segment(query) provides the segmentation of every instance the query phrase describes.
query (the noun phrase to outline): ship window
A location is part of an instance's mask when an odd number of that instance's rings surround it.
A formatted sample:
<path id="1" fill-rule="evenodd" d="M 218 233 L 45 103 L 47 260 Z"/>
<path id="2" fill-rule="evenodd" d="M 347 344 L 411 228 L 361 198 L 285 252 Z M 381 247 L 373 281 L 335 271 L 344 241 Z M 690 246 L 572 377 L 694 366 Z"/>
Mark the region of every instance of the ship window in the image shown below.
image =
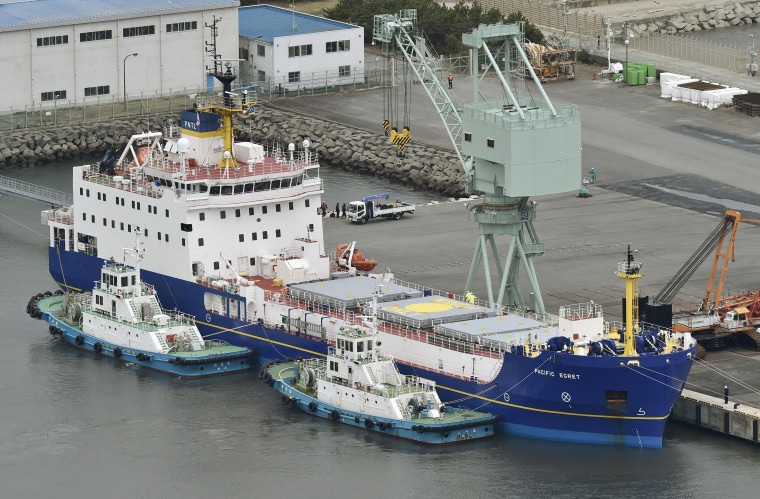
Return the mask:
<path id="1" fill-rule="evenodd" d="M 137 209 L 138 211 L 141 210 L 141 206 L 140 202 L 137 202 Z"/>
<path id="2" fill-rule="evenodd" d="M 122 221 L 120 224 L 120 228 L 123 232 L 124 230 L 124 224 Z"/>
<path id="3" fill-rule="evenodd" d="M 249 260 L 249 264 L 253 266 L 256 264 L 255 259 L 255 257 L 251 257 Z"/>
<path id="4" fill-rule="evenodd" d="M 91 223 L 95 223 L 95 216 L 93 215 L 91 215 Z"/>
<path id="5" fill-rule="evenodd" d="M 170 215 L 169 214 L 169 209 L 166 209 L 165 211 L 165 215 L 168 219 Z"/>
<path id="6" fill-rule="evenodd" d="M 86 221 L 87 218 L 86 213 L 82 213 L 83 219 L 83 221 L 87 222 Z"/>
<path id="7" fill-rule="evenodd" d="M 627 391 L 618 391 L 606 390 L 606 401 L 609 403 L 623 403 L 627 402 Z"/>
<path id="8" fill-rule="evenodd" d="M 270 183 L 271 182 L 268 181 L 264 182 L 256 182 L 254 190 L 257 192 L 266 191 L 270 189 Z"/>
<path id="9" fill-rule="evenodd" d="M 161 232 L 157 232 L 157 239 L 160 241 L 162 238 Z"/>
<path id="10" fill-rule="evenodd" d="M 373 340 L 368 340 L 367 343 L 367 351 L 371 351 L 372 350 L 372 346 Z"/>
<path id="11" fill-rule="evenodd" d="M 167 244 L 169 241 L 169 236 L 167 232 L 164 236 L 164 240 Z"/>
<path id="12" fill-rule="evenodd" d="M 132 285 L 136 285 L 136 275 L 132 275 L 131 278 L 132 282 L 131 283 Z"/>
<path id="13" fill-rule="evenodd" d="M 244 242 L 244 234 L 239 234 L 239 242 Z"/>
<path id="14" fill-rule="evenodd" d="M 291 185 L 294 186 L 301 185 L 303 178 L 304 177 L 300 175 L 298 176 L 293 178 Z"/>
<path id="15" fill-rule="evenodd" d="M 118 195 L 115 199 L 116 206 L 117 205 L 119 205 L 119 199 Z"/>
<path id="16" fill-rule="evenodd" d="M 249 193 L 253 192 L 254 188 L 254 184 L 250 183 L 246 184 L 245 183 L 244 190 L 245 193 Z"/>
<path id="17" fill-rule="evenodd" d="M 125 199 L 123 198 L 121 198 L 120 205 L 123 206 L 125 205 Z"/>
<path id="18" fill-rule="evenodd" d="M 281 237 L 281 229 L 276 229 L 276 237 Z"/>
<path id="19" fill-rule="evenodd" d="M 219 270 L 220 268 L 219 262 L 217 261 L 215 261 L 213 265 L 213 269 L 215 270 Z"/>
<path id="20" fill-rule="evenodd" d="M 281 212 L 281 206 L 279 203 L 275 205 L 275 211 L 277 212 Z"/>
<path id="21" fill-rule="evenodd" d="M 465 133 L 464 136 L 464 141 L 467 142 L 471 142 L 472 140 L 472 134 L 470 133 Z"/>
<path id="22" fill-rule="evenodd" d="M 104 202 L 107 201 L 107 196 L 104 192 L 103 194 L 103 200 Z"/>
<path id="23" fill-rule="evenodd" d="M 129 280 L 128 276 L 122 276 L 121 280 L 121 284 L 120 284 L 122 287 L 130 285 L 129 284 Z"/>
<path id="24" fill-rule="evenodd" d="M 127 230 L 130 234 L 132 232 L 131 228 L 131 224 L 128 224 L 127 226 Z"/>
<path id="25" fill-rule="evenodd" d="M 249 207 L 249 215 L 253 216 L 254 214 L 254 209 L 253 207 Z"/>
<path id="26" fill-rule="evenodd" d="M 200 184 L 199 191 L 202 193 L 204 193 L 208 191 L 208 185 L 204 184 Z"/>
<path id="27" fill-rule="evenodd" d="M 182 223 L 180 225 L 181 231 L 186 232 L 192 232 L 192 224 Z"/>
<path id="28" fill-rule="evenodd" d="M 183 247 L 187 246 L 186 245 L 186 243 L 185 238 L 182 238 L 181 241 Z"/>
<path id="29" fill-rule="evenodd" d="M 221 194 L 224 195 L 231 195 L 233 192 L 232 186 L 227 185 L 223 185 L 221 189 Z"/>
<path id="30" fill-rule="evenodd" d="M 81 186 L 80 188 L 80 197 L 82 194 L 83 196 L 84 190 Z"/>
<path id="31" fill-rule="evenodd" d="M 111 227 L 114 228 L 115 228 L 115 222 L 113 219 L 111 222 Z"/>
<path id="32" fill-rule="evenodd" d="M 294 209 L 294 205 L 293 202 L 289 202 L 289 210 L 293 211 L 292 210 Z"/>
<path id="33" fill-rule="evenodd" d="M 103 226 L 107 226 L 107 219 L 105 218 L 103 218 L 102 223 L 103 221 Z"/>
<path id="34" fill-rule="evenodd" d="M 357 352 L 363 352 L 364 350 L 364 342 L 357 342 Z"/>
<path id="35" fill-rule="evenodd" d="M 151 213 L 152 213 L 152 205 L 148 205 L 148 212 Z"/>
<path id="36" fill-rule="evenodd" d="M 234 186 L 234 194 L 239 194 L 243 193 L 244 185 L 242 184 L 238 184 Z"/>
<path id="37" fill-rule="evenodd" d="M 495 140 L 493 139 L 487 139 L 487 147 L 490 148 L 494 148 L 495 146 Z"/>
<path id="38" fill-rule="evenodd" d="M 262 234 L 262 238 L 264 239 L 268 239 L 268 233 L 267 231 L 263 231 Z"/>
<path id="39" fill-rule="evenodd" d="M 220 186 L 212 186 L 210 189 L 210 195 L 219 195 L 220 191 Z"/>
<path id="40" fill-rule="evenodd" d="M 222 219 L 226 219 L 226 211 L 222 210 L 221 212 L 220 210 L 220 218 Z"/>
<path id="41" fill-rule="evenodd" d="M 96 193 L 98 194 L 97 196 L 98 200 L 101 200 L 101 194 L 100 192 Z"/>
<path id="42" fill-rule="evenodd" d="M 86 191 L 86 197 L 90 197 L 90 192 L 88 188 Z"/>
<path id="43" fill-rule="evenodd" d="M 146 228 L 144 232 L 145 237 L 148 237 L 149 233 L 148 229 Z"/>
<path id="44" fill-rule="evenodd" d="M 282 179 L 281 182 L 281 188 L 288 188 L 290 185 L 291 179 L 289 178 L 285 179 Z"/>
<path id="45" fill-rule="evenodd" d="M 136 206 L 135 201 L 132 201 L 131 204 L 132 209 L 135 209 Z"/>
<path id="46" fill-rule="evenodd" d="M 314 231 L 314 225 L 315 224 L 311 223 L 307 226 L 309 227 L 309 231 L 312 232 Z"/>
<path id="47" fill-rule="evenodd" d="M 239 218 L 241 216 L 241 212 L 240 209 L 236 209 L 235 212 L 235 216 Z"/>
<path id="48" fill-rule="evenodd" d="M 308 208 L 310 207 L 310 201 L 311 200 L 307 199 L 305 201 L 305 207 Z"/>
<path id="49" fill-rule="evenodd" d="M 198 245 L 202 247 L 203 245 L 204 247 L 204 240 L 203 238 L 199 238 L 198 241 Z"/>
<path id="50" fill-rule="evenodd" d="M 271 189 L 279 189 L 280 187 L 280 180 L 273 180 L 271 183 Z"/>
<path id="51" fill-rule="evenodd" d="M 267 206 L 262 206 L 262 214 L 267 214 L 268 209 Z"/>
<path id="52" fill-rule="evenodd" d="M 205 219 L 205 213 L 201 212 L 200 214 L 199 212 L 199 219 L 200 221 L 204 221 Z"/>
<path id="53" fill-rule="evenodd" d="M 257 240 L 257 234 L 258 233 L 254 232 L 250 235 L 252 235 L 252 240 L 255 241 Z"/>

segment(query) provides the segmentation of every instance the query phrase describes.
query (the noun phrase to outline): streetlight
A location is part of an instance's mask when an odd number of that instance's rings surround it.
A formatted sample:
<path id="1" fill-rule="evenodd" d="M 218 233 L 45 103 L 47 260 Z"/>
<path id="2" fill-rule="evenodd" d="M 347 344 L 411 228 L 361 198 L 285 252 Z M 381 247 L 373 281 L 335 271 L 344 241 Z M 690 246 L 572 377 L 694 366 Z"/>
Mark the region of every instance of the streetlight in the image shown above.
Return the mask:
<path id="1" fill-rule="evenodd" d="M 124 57 L 123 64 L 123 87 L 124 99 L 124 103 L 125 111 L 127 108 L 127 103 L 126 82 L 126 61 L 128 57 L 133 56 L 138 56 L 138 53 L 132 53 Z"/>

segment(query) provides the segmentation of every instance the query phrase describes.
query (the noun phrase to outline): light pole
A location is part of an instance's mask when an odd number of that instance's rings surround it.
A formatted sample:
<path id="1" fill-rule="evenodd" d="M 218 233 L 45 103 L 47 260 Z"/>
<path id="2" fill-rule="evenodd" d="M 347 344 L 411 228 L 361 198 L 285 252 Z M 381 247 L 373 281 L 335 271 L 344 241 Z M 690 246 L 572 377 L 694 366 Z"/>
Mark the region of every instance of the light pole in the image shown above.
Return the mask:
<path id="1" fill-rule="evenodd" d="M 124 103 L 125 111 L 127 108 L 127 103 L 126 82 L 126 61 L 128 57 L 133 56 L 138 56 L 138 53 L 132 53 L 124 57 L 123 64 L 123 85 Z"/>

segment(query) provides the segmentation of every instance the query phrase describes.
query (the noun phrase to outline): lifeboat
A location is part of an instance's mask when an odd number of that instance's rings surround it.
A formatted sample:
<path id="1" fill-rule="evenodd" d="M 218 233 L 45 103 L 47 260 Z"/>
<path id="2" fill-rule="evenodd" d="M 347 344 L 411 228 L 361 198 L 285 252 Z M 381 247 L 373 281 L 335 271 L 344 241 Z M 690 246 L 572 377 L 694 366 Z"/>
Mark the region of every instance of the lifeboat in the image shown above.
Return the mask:
<path id="1" fill-rule="evenodd" d="M 336 252 L 336 262 L 339 266 L 351 268 L 352 267 L 359 271 L 367 272 L 373 270 L 376 266 L 378 262 L 376 260 L 369 258 L 365 258 L 361 252 L 355 248 L 357 243 L 353 242 L 350 244 L 342 244 L 337 247 Z"/>

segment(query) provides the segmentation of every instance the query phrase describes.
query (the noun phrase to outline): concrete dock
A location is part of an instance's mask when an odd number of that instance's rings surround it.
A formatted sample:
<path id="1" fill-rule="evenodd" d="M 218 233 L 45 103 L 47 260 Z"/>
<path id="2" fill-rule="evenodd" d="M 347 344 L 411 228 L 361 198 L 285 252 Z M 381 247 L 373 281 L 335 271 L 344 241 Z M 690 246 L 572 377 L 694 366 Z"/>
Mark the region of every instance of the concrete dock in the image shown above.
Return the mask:
<path id="1" fill-rule="evenodd" d="M 574 81 L 554 81 L 543 86 L 553 101 L 579 104 L 583 123 L 583 170 L 595 168 L 598 180 L 591 188 L 592 198 L 581 199 L 573 192 L 532 198 L 540 204 L 535 226 L 546 252 L 534 260 L 547 311 L 554 312 L 563 304 L 592 300 L 603 305 L 608 319 L 620 318 L 624 286 L 615 276 L 616 263 L 624 261 L 628 245 L 637 252 L 635 258 L 643 263 L 642 296 L 655 295 L 715 228 L 727 208 L 740 210 L 745 217 L 760 218 L 758 159 L 760 131 L 754 119 L 730 109 L 711 110 L 659 98 L 659 86 L 628 87 L 606 80 L 592 80 L 590 71 Z M 325 219 L 326 250 L 355 240 L 365 256 L 379 260 L 378 270 L 389 267 L 399 278 L 435 288 L 462 293 L 476 243 L 477 225 L 467 220 L 463 200 L 418 207 L 416 214 L 397 221 L 377 221 L 364 225 L 353 225 L 341 219 Z M 695 365 L 686 384 L 686 390 L 673 415 L 677 419 L 753 440 L 753 423 L 759 419 L 760 394 L 752 384 L 760 372 L 760 353 L 737 347 L 710 353 Z M 382 133 L 382 91 L 305 98 L 277 103 L 309 114 Z M 743 223 L 738 232 L 734 261 L 729 266 L 725 288 L 729 294 L 760 288 L 760 276 L 756 248 L 760 246 L 758 226 Z M 422 90 L 415 87 L 411 124 L 414 140 L 449 148 L 448 137 Z M 709 257 L 675 298 L 677 303 L 698 303 L 705 292 L 711 261 Z M 459 95 L 472 95 L 466 78 L 457 79 L 455 90 Z M 723 386 L 730 388 L 730 404 L 723 404 Z M 472 290 L 479 298 L 486 298 L 482 284 Z M 414 154 L 414 142 L 407 147 L 408 154 Z M 697 404 L 704 415 L 696 418 Z"/>

